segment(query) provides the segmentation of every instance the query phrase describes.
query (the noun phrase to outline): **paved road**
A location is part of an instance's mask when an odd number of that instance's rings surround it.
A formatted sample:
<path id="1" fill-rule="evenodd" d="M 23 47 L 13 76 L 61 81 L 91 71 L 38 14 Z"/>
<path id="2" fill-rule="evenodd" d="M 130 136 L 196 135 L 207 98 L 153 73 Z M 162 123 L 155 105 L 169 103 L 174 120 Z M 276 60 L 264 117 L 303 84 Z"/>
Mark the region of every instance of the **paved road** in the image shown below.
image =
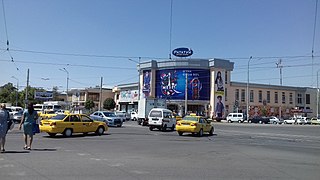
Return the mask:
<path id="1" fill-rule="evenodd" d="M 29 151 L 22 150 L 23 144 L 22 133 L 16 129 L 8 133 L 6 146 L 7 152 L 0 155 L 0 180 L 41 179 L 56 180 L 66 179 L 71 180 L 118 179 L 147 179 L 182 179 L 254 179 L 313 179 L 318 180 L 320 176 L 320 126 L 272 125 L 238 124 L 219 123 L 215 124 L 215 136 L 194 137 L 189 135 L 179 136 L 174 132 L 149 131 L 147 127 L 138 126 L 135 122 L 126 122 L 123 128 L 111 128 L 104 136 L 87 135 L 89 136 L 76 135 L 70 138 L 59 137 L 51 138 L 43 133 L 36 135 L 33 150 Z"/>

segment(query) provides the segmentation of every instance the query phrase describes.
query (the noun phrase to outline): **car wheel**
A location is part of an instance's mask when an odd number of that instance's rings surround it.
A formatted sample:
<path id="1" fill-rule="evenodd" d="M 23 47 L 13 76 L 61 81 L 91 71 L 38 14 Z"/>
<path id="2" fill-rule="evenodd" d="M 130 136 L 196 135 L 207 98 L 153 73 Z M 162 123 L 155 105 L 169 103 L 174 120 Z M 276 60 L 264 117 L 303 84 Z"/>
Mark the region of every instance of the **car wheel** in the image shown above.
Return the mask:
<path id="1" fill-rule="evenodd" d="M 277 124 L 276 120 L 275 122 L 274 120 L 273 124 Z"/>
<path id="2" fill-rule="evenodd" d="M 183 134 L 183 132 L 179 131 L 178 132 L 179 136 L 182 136 Z"/>
<path id="3" fill-rule="evenodd" d="M 51 137 L 53 137 L 57 134 L 55 133 L 49 133 L 47 134 Z"/>
<path id="4" fill-rule="evenodd" d="M 121 124 L 117 125 L 117 127 L 122 127 L 122 122 Z"/>
<path id="5" fill-rule="evenodd" d="M 199 133 L 198 134 L 199 137 L 202 137 L 203 135 L 203 129 L 200 129 Z"/>
<path id="6" fill-rule="evenodd" d="M 242 123 L 241 119 L 240 121 L 239 119 L 238 123 Z"/>
<path id="7" fill-rule="evenodd" d="M 259 121 L 259 124 L 262 124 L 262 121 Z"/>
<path id="8" fill-rule="evenodd" d="M 209 132 L 209 135 L 212 136 L 214 131 L 214 128 L 212 127 Z"/>
<path id="9" fill-rule="evenodd" d="M 249 119 L 248 123 L 252 123 L 251 119 L 250 121 Z"/>
<path id="10" fill-rule="evenodd" d="M 287 124 L 286 120 L 285 122 L 284 120 L 284 124 Z"/>
<path id="11" fill-rule="evenodd" d="M 73 134 L 72 129 L 65 129 L 64 133 L 62 134 L 67 137 L 68 137 L 72 136 L 72 132 Z"/>
<path id="12" fill-rule="evenodd" d="M 149 129 L 151 131 L 153 131 L 153 127 L 150 126 Z"/>
<path id="13" fill-rule="evenodd" d="M 85 136 L 88 135 L 88 132 L 86 132 L 82 134 Z"/>
<path id="14" fill-rule="evenodd" d="M 171 128 L 171 131 L 174 131 L 175 127 L 174 123 Z"/>
<path id="15" fill-rule="evenodd" d="M 228 123 L 231 123 L 233 121 L 229 120 L 228 119 Z"/>
<path id="16" fill-rule="evenodd" d="M 103 135 L 105 130 L 104 127 L 101 126 L 100 125 L 96 131 L 96 134 L 100 136 Z"/>
<path id="17" fill-rule="evenodd" d="M 137 120 L 138 125 L 141 125 L 141 121 L 139 120 Z"/>

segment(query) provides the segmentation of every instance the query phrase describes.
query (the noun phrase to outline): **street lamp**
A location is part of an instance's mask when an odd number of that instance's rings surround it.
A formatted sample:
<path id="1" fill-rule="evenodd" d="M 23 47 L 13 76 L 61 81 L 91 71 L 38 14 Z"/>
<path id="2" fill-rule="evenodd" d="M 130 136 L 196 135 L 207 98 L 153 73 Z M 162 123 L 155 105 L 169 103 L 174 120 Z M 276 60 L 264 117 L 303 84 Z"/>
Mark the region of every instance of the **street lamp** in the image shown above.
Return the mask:
<path id="1" fill-rule="evenodd" d="M 19 83 L 19 79 L 14 76 L 10 77 L 13 78 L 17 80 L 17 84 L 16 95 L 16 103 L 15 103 L 17 107 L 18 103 L 18 95 Z"/>
<path id="2" fill-rule="evenodd" d="M 246 87 L 247 91 L 247 120 L 249 123 L 249 65 L 252 58 L 252 57 L 251 55 L 248 61 L 247 70 L 247 89 Z"/>
<path id="3" fill-rule="evenodd" d="M 67 100 L 66 101 L 68 107 L 68 90 L 69 76 L 69 72 L 65 69 L 67 68 L 61 68 L 63 69 L 59 69 L 59 70 L 64 72 L 67 73 L 67 85 L 66 89 L 67 87 L 66 92 L 66 96 Z"/>

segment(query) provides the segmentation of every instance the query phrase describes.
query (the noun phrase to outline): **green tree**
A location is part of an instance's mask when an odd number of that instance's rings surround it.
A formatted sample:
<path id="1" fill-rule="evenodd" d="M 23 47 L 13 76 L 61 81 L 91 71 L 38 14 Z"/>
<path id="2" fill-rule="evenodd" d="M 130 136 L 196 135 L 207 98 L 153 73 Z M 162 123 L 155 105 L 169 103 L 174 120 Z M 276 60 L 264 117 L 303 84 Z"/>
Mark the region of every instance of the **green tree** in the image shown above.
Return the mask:
<path id="1" fill-rule="evenodd" d="M 13 85 L 12 83 L 8 83 L 0 87 L 0 102 L 3 103 L 10 103 L 15 104 L 16 98 L 16 89 Z"/>
<path id="2" fill-rule="evenodd" d="M 90 100 L 90 99 L 86 101 L 85 104 L 85 108 L 89 110 L 90 110 L 95 106 L 93 100 Z"/>
<path id="3" fill-rule="evenodd" d="M 109 110 L 114 109 L 116 105 L 115 101 L 111 98 L 107 98 L 104 102 L 103 104 L 103 108 Z"/>

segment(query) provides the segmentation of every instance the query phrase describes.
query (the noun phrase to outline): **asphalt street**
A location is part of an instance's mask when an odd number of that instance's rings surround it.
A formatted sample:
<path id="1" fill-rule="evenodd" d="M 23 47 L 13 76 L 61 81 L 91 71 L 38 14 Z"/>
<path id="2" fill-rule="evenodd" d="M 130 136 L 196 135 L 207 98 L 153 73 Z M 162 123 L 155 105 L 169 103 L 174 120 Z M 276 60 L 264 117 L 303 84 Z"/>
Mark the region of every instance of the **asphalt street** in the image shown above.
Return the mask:
<path id="1" fill-rule="evenodd" d="M 214 123 L 215 131 L 213 136 L 196 137 L 189 135 L 179 136 L 175 131 L 171 132 L 150 131 L 147 127 L 138 126 L 135 121 L 126 122 L 122 128 L 110 128 L 103 136 L 89 135 L 75 135 L 69 138 L 59 136 L 52 138 L 44 133 L 36 134 L 32 151 L 22 150 L 23 144 L 22 131 L 17 130 L 17 125 L 14 130 L 8 133 L 5 153 L 0 154 L 0 180 L 7 180 L 35 179 L 47 180 L 59 180 L 64 179 L 73 180 L 118 179 L 116 180 L 135 179 L 139 180 L 160 179 L 176 179 L 186 180 L 197 179 L 286 179 L 290 180 L 311 179 L 319 180 L 320 176 L 320 126 L 302 125 L 271 125 L 227 123 Z"/>

